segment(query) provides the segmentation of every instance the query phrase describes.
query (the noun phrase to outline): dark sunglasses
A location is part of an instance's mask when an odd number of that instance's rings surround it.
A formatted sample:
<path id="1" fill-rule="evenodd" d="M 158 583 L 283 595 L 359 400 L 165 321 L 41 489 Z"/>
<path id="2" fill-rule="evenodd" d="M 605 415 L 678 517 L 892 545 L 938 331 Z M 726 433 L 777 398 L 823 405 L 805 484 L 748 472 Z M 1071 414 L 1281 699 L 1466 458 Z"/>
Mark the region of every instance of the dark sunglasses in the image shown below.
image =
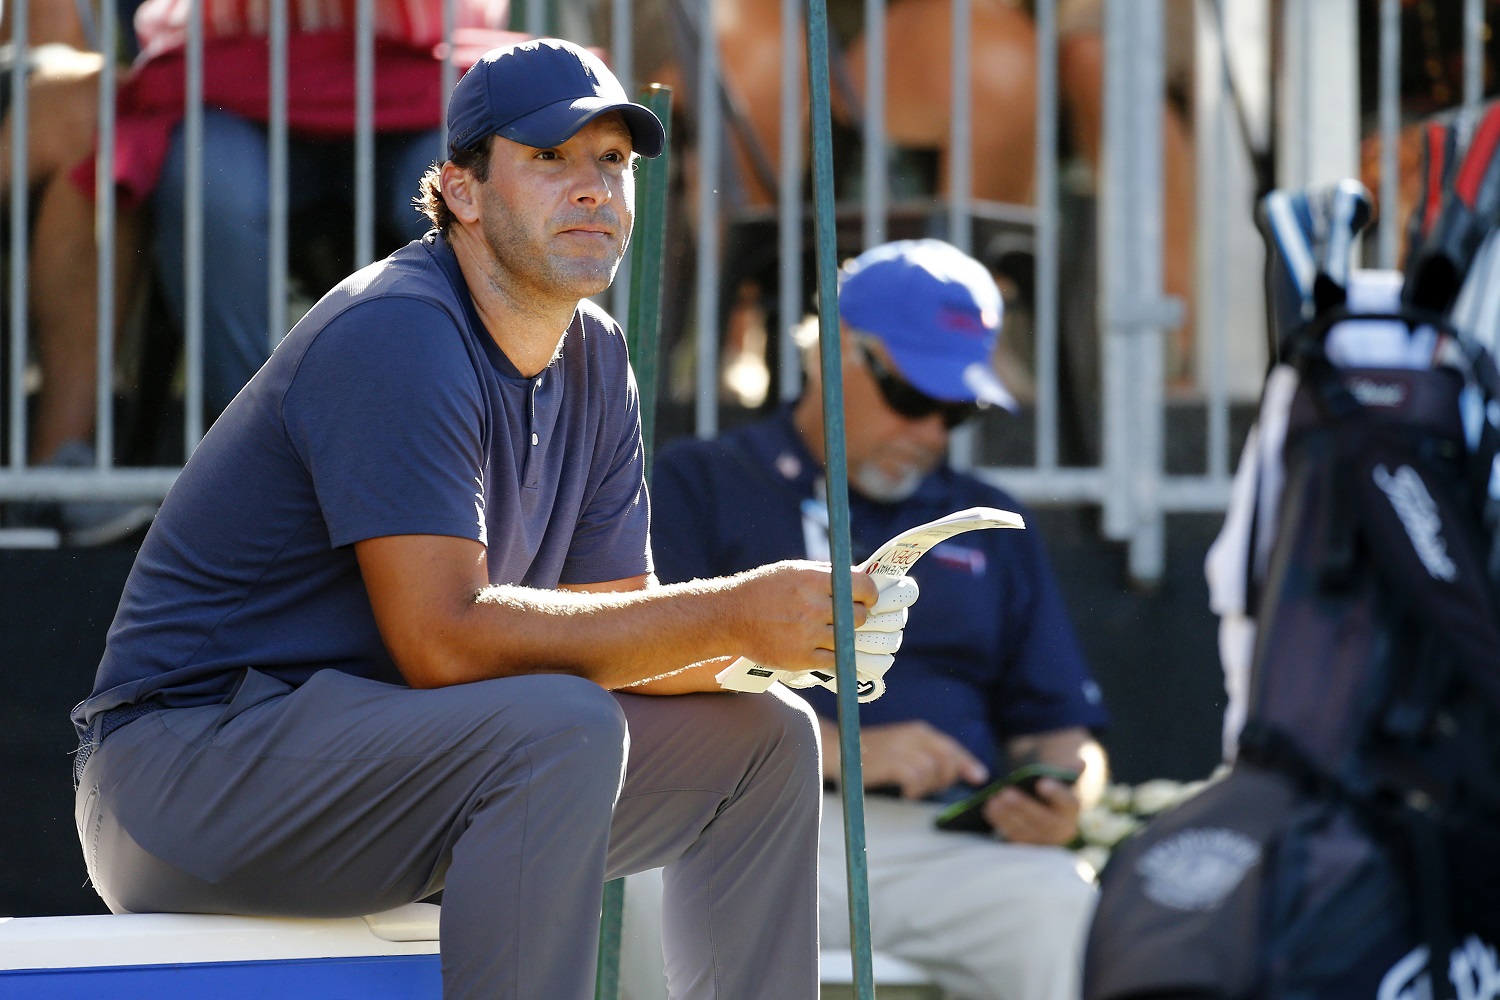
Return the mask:
<path id="1" fill-rule="evenodd" d="M 885 365 L 867 344 L 859 343 L 859 348 L 881 395 L 888 407 L 896 413 L 911 420 L 921 420 L 935 412 L 940 414 L 943 423 L 947 429 L 954 429 L 977 415 L 980 409 L 979 403 L 969 401 L 942 401 L 923 393 Z"/>

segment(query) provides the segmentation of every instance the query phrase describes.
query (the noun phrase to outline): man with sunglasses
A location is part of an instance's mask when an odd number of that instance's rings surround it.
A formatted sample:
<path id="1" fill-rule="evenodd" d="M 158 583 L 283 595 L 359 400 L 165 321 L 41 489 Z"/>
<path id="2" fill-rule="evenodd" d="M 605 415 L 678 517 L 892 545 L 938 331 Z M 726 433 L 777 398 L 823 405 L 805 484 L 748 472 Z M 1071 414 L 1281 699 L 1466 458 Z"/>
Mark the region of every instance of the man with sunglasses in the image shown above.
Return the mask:
<path id="1" fill-rule="evenodd" d="M 1036 530 L 970 532 L 937 545 L 911 571 L 922 588 L 882 697 L 861 709 L 873 947 L 923 966 L 951 997 L 967 1000 L 1058 1000 L 1077 995 L 1081 936 L 1092 908 L 1093 889 L 1062 846 L 1075 838 L 1080 808 L 1098 797 L 1106 776 L 1105 755 L 1092 734 L 1107 722 L 1098 690 L 1083 660 Z M 989 364 L 1000 326 L 1002 298 L 984 265 L 944 242 L 918 239 L 876 246 L 843 267 L 839 304 L 853 557 L 860 559 L 897 532 L 957 510 L 980 505 L 1019 511 L 1016 499 L 946 464 L 950 432 L 985 406 L 1015 407 Z M 828 558 L 820 361 L 814 345 L 804 345 L 808 376 L 802 398 L 772 416 L 709 441 L 677 441 L 662 449 L 654 471 L 652 538 L 663 580 L 703 578 L 786 557 Z M 628 1000 L 659 1000 L 661 960 L 656 942 L 658 883 L 646 875 L 628 887 L 624 978 Z M 994 836 L 938 831 L 933 819 L 941 807 L 1032 761 L 1081 772 L 1073 787 L 1044 777 L 1031 795 L 1010 787 L 989 798 L 982 810 Z M 848 945 L 841 801 L 831 794 L 824 801 L 819 882 L 823 948 Z M 805 691 L 823 725 L 823 774 L 830 785 L 840 775 L 833 694 L 816 688 Z"/>

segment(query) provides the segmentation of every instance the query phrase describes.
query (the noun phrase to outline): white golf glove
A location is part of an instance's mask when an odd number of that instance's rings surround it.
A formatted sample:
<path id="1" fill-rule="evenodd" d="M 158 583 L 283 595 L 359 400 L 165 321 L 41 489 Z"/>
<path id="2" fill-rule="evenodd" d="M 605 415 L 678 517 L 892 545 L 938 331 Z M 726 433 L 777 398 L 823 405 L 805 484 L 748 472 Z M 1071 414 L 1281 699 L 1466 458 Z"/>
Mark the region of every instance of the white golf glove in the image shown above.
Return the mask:
<path id="1" fill-rule="evenodd" d="M 989 507 L 976 507 L 962 510 L 908 530 L 887 541 L 854 570 L 871 575 L 880 595 L 864 625 L 855 630 L 857 694 L 860 703 L 878 698 L 885 690 L 883 677 L 894 661 L 893 655 L 900 646 L 908 608 L 918 597 L 917 583 L 904 573 L 935 544 L 956 534 L 977 529 L 1024 528 L 1024 521 L 1018 514 Z M 836 691 L 836 676 L 822 670 L 788 671 L 766 668 L 742 657 L 715 676 L 724 689 L 748 692 L 763 692 L 779 679 L 791 687 L 807 687 L 816 684 Z"/>
<path id="2" fill-rule="evenodd" d="M 858 702 L 867 702 L 878 698 L 885 690 L 884 676 L 894 662 L 894 654 L 901 646 L 909 608 L 920 594 L 915 579 L 903 576 L 891 579 L 882 589 L 864 624 L 855 630 L 855 661 Z M 716 676 L 720 685 L 730 691 L 763 692 L 777 680 L 792 688 L 805 688 L 818 685 L 837 692 L 837 680 L 833 673 L 820 670 L 788 671 L 764 667 L 742 657 Z"/>

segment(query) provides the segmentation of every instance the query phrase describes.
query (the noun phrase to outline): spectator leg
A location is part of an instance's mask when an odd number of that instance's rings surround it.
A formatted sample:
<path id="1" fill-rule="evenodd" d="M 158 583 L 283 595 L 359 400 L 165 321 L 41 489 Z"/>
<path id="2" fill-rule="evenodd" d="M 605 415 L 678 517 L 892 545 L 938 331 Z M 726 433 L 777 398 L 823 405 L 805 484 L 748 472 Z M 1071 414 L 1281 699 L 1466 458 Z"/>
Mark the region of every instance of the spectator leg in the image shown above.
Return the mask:
<path id="1" fill-rule="evenodd" d="M 722 68 L 726 81 L 758 144 L 773 167 L 779 163 L 781 144 L 781 0 L 734 0 L 715 7 L 716 34 Z M 752 205 L 774 204 L 776 192 L 763 186 L 742 136 L 735 136 L 734 147 L 738 176 L 744 185 L 748 203 Z M 805 67 L 805 50 L 800 40 L 792 57 Z"/>
<path id="2" fill-rule="evenodd" d="M 1170 333 L 1169 380 L 1179 386 L 1191 383 L 1196 372 L 1193 303 L 1195 204 L 1195 155 L 1190 127 L 1172 102 L 1166 101 L 1163 110 L 1163 284 L 1165 293 L 1182 299 L 1187 310 L 1183 325 Z M 1061 98 L 1068 115 L 1071 140 L 1097 175 L 1102 155 L 1104 39 L 1096 32 L 1084 31 L 1065 35 L 1059 45 L 1059 83 Z"/>
<path id="3" fill-rule="evenodd" d="M 203 318 L 205 411 L 210 417 L 218 415 L 269 355 L 269 158 L 266 132 L 263 126 L 208 108 L 203 115 Z M 152 201 L 155 223 L 154 237 L 164 291 L 174 318 L 181 324 L 185 318 L 184 238 L 186 167 L 183 127 L 178 125 Z M 324 196 L 339 179 L 327 170 L 299 169 L 300 161 L 319 154 L 294 140 L 289 155 L 289 206 L 292 212 Z"/>
<path id="4" fill-rule="evenodd" d="M 60 45 L 51 45 L 35 55 L 37 62 L 28 81 L 27 175 L 29 185 L 36 186 L 71 168 L 92 150 L 97 123 L 97 88 L 102 59 L 97 53 L 72 50 Z M 11 117 L 8 108 L 0 129 L 0 186 L 8 197 L 10 174 Z"/>
<path id="5" fill-rule="evenodd" d="M 971 9 L 971 63 L 972 196 L 982 199 L 1023 205 L 1032 202 L 1035 146 L 1036 42 L 1033 21 L 1019 6 L 998 2 L 976 2 Z M 886 125 L 888 142 L 898 146 L 940 150 L 945 159 L 952 144 L 953 123 L 951 114 L 952 14 L 949 0 L 897 0 L 888 6 L 886 29 Z M 862 101 L 866 93 L 864 37 L 853 42 L 847 55 L 851 80 Z"/>
<path id="6" fill-rule="evenodd" d="M 98 54 L 55 44 L 32 50 L 35 64 L 28 81 L 27 182 L 35 206 L 30 247 L 28 306 L 43 378 L 30 448 L 32 461 L 45 464 L 67 442 L 89 443 L 95 421 L 95 357 L 98 259 L 95 244 L 95 205 L 66 176 L 79 161 L 90 154 L 96 129 L 97 88 L 102 59 Z M 137 215 L 124 210 L 117 216 L 117 329 L 139 274 Z M 9 193 L 12 119 L 8 112 L 0 129 L 0 188 Z M 32 35 L 32 39 L 51 37 L 44 32 Z"/>
<path id="7" fill-rule="evenodd" d="M 1095 892 L 1080 876 L 1070 855 L 1056 849 L 1009 845 L 977 837 L 936 832 L 931 827 L 932 806 L 873 797 L 867 800 L 867 837 L 874 948 L 924 967 L 954 1000 L 1076 1000 L 1082 942 Z M 621 964 L 622 1000 L 666 1000 L 662 955 L 663 873 L 651 870 L 628 878 Z M 823 947 L 848 948 L 847 897 L 841 799 L 827 795 L 820 847 L 820 905 Z"/>
<path id="8" fill-rule="evenodd" d="M 42 188 L 37 209 L 28 298 L 43 381 L 39 389 L 32 443 L 33 461 L 45 462 L 68 441 L 89 442 L 95 426 L 98 257 L 95 244 L 95 204 L 63 174 L 58 174 Z M 140 215 L 136 210 L 120 210 L 115 221 L 115 328 L 117 332 L 142 274 Z"/>
<path id="9" fill-rule="evenodd" d="M 420 239 L 431 226 L 430 222 L 413 204 L 420 181 L 429 166 L 440 159 L 443 150 L 439 131 L 432 130 L 423 132 L 391 134 L 378 137 L 376 150 L 378 199 L 381 221 L 392 235 L 404 241 Z"/>

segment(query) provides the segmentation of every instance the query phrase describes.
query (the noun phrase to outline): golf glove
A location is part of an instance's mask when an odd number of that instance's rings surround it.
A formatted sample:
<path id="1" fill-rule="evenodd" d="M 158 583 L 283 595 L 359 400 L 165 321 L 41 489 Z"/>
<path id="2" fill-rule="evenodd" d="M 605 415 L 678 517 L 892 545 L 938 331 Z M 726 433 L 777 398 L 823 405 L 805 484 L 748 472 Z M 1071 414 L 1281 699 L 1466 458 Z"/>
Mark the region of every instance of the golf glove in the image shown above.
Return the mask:
<path id="1" fill-rule="evenodd" d="M 904 576 L 892 580 L 885 586 L 864 622 L 854 633 L 857 698 L 862 703 L 877 699 L 885 690 L 884 676 L 894 662 L 894 653 L 900 649 L 909 608 L 919 596 L 918 586 L 912 578 Z M 837 693 L 837 679 L 833 673 L 821 670 L 787 671 L 761 666 L 741 657 L 716 676 L 719 684 L 728 690 L 762 692 L 777 680 L 792 688 L 824 687 Z"/>

